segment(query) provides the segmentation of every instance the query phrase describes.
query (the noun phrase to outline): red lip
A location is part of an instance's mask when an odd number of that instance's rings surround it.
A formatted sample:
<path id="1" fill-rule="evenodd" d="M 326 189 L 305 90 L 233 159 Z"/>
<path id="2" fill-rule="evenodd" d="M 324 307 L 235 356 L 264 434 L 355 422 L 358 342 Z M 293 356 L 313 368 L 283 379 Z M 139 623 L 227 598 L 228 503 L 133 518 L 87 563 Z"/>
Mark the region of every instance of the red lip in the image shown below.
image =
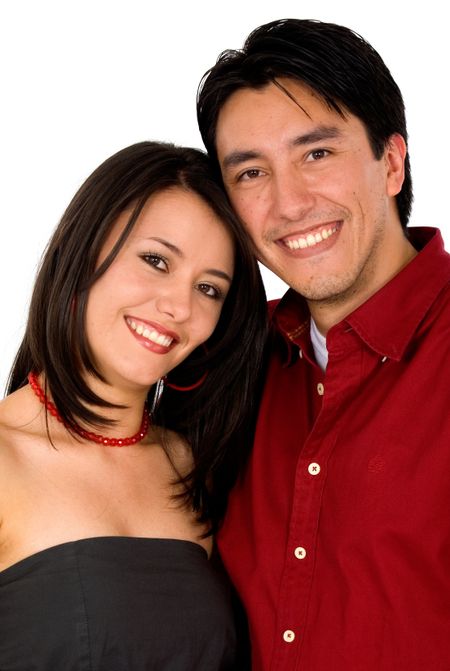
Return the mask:
<path id="1" fill-rule="evenodd" d="M 131 315 L 125 315 L 125 320 L 129 320 L 146 325 L 149 329 L 157 331 L 161 334 L 172 338 L 174 342 L 179 342 L 180 338 L 179 338 L 178 334 L 164 327 L 160 324 L 156 322 L 152 322 L 139 317 L 135 317 Z"/>
<path id="2" fill-rule="evenodd" d="M 125 320 L 126 325 L 130 332 L 140 345 L 145 348 L 145 349 L 157 354 L 166 354 L 174 348 L 180 340 L 178 335 L 174 332 L 164 327 L 156 322 L 152 322 L 138 318 L 126 315 Z M 172 338 L 170 345 L 159 344 L 150 340 L 137 332 L 130 326 L 129 321 L 144 325 L 147 329 L 156 331 L 160 334 Z"/>

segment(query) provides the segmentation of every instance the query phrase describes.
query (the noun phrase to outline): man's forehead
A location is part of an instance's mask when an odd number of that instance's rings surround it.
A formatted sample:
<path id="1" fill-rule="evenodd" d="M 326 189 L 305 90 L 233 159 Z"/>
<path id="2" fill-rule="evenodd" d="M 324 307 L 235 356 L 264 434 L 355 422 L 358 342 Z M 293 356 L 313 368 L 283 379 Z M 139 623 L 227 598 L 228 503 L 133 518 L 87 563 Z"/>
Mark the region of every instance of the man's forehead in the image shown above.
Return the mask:
<path id="1" fill-rule="evenodd" d="M 301 80 L 288 77 L 278 77 L 260 86 L 244 86 L 237 89 L 230 94 L 223 103 L 219 115 L 221 114 L 224 109 L 234 106 L 242 100 L 267 98 L 267 93 L 272 93 L 275 99 L 279 96 L 281 100 L 288 99 L 308 116 L 308 111 L 305 106 L 311 101 L 329 111 L 334 111 L 345 116 L 345 106 L 335 100 L 330 104 L 326 97 Z"/>
<path id="2" fill-rule="evenodd" d="M 283 136 L 283 142 L 293 146 L 303 145 L 317 141 L 341 137 L 352 115 L 340 113 L 329 105 L 324 99 L 300 82 L 288 79 L 269 83 L 261 88 L 243 88 L 236 91 L 228 98 L 219 114 L 216 130 L 216 141 L 218 153 L 226 157 L 227 165 L 242 161 L 240 153 L 244 152 L 248 154 L 247 158 L 252 159 L 251 152 L 257 152 L 261 140 L 270 142 Z"/>

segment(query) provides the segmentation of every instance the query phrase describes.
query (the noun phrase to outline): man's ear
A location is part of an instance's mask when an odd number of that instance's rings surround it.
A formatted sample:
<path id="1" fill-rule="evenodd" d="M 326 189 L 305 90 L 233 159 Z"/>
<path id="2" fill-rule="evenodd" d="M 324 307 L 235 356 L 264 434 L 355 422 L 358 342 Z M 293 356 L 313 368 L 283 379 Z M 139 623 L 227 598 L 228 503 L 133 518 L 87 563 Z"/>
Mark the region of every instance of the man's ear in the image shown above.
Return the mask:
<path id="1" fill-rule="evenodd" d="M 387 172 L 387 195 L 395 197 L 401 190 L 404 179 L 404 163 L 407 152 L 407 148 L 405 140 L 400 134 L 396 133 L 390 137 L 386 145 L 384 156 Z"/>

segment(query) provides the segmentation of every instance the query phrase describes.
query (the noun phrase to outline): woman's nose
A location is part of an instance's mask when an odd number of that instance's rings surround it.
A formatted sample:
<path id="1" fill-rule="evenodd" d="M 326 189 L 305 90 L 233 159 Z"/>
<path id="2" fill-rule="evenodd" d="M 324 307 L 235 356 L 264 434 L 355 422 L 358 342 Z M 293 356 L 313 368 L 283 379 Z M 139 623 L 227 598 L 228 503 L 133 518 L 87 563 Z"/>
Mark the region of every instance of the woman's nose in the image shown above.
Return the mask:
<path id="1" fill-rule="evenodd" d="M 192 287 L 184 288 L 177 285 L 166 289 L 158 298 L 156 302 L 157 309 L 162 313 L 168 316 L 176 322 L 184 322 L 190 317 L 192 310 Z"/>

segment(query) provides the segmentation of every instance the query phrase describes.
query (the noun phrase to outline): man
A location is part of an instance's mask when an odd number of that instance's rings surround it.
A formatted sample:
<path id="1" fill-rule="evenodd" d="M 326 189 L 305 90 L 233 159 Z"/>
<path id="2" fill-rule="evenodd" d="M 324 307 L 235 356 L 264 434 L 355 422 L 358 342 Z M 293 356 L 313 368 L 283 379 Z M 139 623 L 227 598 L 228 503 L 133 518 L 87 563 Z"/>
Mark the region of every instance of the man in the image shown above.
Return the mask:
<path id="1" fill-rule="evenodd" d="M 245 475 L 234 490 L 219 541 L 222 556 L 248 611 L 255 670 L 355 671 L 450 670 L 450 415 L 449 408 L 450 338 L 450 262 L 438 230 L 427 228 L 406 229 L 412 198 L 403 97 L 379 55 L 361 37 L 344 27 L 308 20 L 282 20 L 262 26 L 249 36 L 242 51 L 225 52 L 204 79 L 199 92 L 198 117 L 205 146 L 220 167 L 225 189 L 253 239 L 259 259 L 292 287 L 273 309 L 270 358 L 254 446 Z"/>

